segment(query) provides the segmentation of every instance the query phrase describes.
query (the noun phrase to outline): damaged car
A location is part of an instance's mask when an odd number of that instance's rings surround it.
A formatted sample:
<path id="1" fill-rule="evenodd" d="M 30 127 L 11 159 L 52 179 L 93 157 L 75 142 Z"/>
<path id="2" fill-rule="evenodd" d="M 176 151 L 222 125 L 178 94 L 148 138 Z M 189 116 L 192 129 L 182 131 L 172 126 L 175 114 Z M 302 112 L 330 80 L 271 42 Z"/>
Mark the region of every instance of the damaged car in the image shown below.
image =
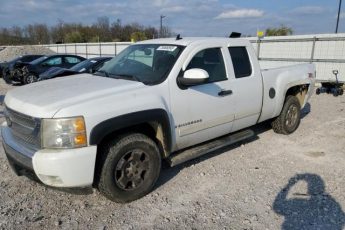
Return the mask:
<path id="1" fill-rule="evenodd" d="M 12 80 L 13 81 L 19 82 L 23 84 L 28 84 L 38 81 L 39 75 L 45 72 L 49 69 L 55 67 L 70 68 L 86 59 L 80 56 L 74 55 L 63 55 L 58 55 L 43 56 L 29 63 L 17 63 L 14 69 L 11 74 Z"/>
<path id="2" fill-rule="evenodd" d="M 10 74 L 14 69 L 14 65 L 15 67 L 16 63 L 28 63 L 33 61 L 43 56 L 44 55 L 24 55 L 15 58 L 7 62 L 4 62 L 0 63 L 0 77 L 2 77 L 5 81 L 6 83 L 10 84 L 11 82 L 10 78 L 11 78 Z"/>

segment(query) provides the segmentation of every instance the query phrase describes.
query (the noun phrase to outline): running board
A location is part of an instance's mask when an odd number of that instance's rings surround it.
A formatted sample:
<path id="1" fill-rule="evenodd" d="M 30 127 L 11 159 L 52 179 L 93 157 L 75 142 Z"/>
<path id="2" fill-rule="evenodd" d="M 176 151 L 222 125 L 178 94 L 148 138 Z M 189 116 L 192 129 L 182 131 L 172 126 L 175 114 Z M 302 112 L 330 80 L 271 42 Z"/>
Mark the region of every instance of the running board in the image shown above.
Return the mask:
<path id="1" fill-rule="evenodd" d="M 212 141 L 201 144 L 197 146 L 172 155 L 172 156 L 168 158 L 168 161 L 171 167 L 175 166 L 182 163 L 201 156 L 205 154 L 209 153 L 227 146 L 249 138 L 254 136 L 255 135 L 254 131 L 248 129 L 248 130 L 241 131 L 234 134 L 229 135 L 216 139 Z"/>

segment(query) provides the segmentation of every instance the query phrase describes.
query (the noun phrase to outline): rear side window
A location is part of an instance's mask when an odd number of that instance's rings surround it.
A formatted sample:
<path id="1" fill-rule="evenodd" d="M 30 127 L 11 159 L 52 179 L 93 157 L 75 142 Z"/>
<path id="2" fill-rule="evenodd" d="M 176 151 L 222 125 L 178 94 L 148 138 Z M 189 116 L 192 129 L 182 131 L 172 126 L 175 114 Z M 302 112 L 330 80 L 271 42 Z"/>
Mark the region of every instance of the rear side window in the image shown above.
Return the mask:
<path id="1" fill-rule="evenodd" d="M 236 78 L 241 78 L 251 76 L 252 72 L 251 64 L 250 62 L 248 53 L 246 47 L 228 47 L 230 54 L 231 57 Z"/>
<path id="2" fill-rule="evenodd" d="M 43 65 L 52 66 L 58 65 L 62 64 L 62 60 L 61 57 L 55 57 L 51 58 L 47 60 L 42 63 Z"/>
<path id="3" fill-rule="evenodd" d="M 71 64 L 76 64 L 80 62 L 80 60 L 78 58 L 74 57 L 65 57 L 65 62 Z"/>

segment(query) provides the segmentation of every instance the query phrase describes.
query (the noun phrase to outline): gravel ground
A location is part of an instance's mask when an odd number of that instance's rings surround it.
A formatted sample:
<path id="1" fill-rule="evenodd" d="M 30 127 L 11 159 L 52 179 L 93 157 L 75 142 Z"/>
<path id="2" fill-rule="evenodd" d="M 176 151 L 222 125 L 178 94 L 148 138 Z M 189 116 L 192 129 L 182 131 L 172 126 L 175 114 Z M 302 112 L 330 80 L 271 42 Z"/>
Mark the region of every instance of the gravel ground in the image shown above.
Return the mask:
<path id="1" fill-rule="evenodd" d="M 344 229 L 345 217 L 343 208 L 345 208 L 345 181 L 343 177 L 345 173 L 345 96 L 336 98 L 330 95 L 313 96 L 303 113 L 303 119 L 299 128 L 294 134 L 288 136 L 276 135 L 267 124 L 255 126 L 254 129 L 258 135 L 257 139 L 233 146 L 176 167 L 163 169 L 157 186 L 154 191 L 145 197 L 129 204 L 118 204 L 110 202 L 94 190 L 92 194 L 72 194 L 45 187 L 24 177 L 16 177 L 9 167 L 1 146 L 0 159 L 0 229 L 153 229 L 316 229 Z M 0 82 L 0 94 L 3 95 L 11 87 Z M 1 114 L 4 107 L 0 107 Z M 1 116 L 0 121 L 5 120 Z"/>
<path id="2" fill-rule="evenodd" d="M 32 46 L 29 45 L 25 46 L 18 46 L 8 47 L 2 50 L 0 50 L 0 62 L 2 62 L 9 61 L 19 56 L 30 54 L 35 55 L 33 54 L 47 55 L 54 54 L 56 53 L 46 47 L 36 46 Z"/>

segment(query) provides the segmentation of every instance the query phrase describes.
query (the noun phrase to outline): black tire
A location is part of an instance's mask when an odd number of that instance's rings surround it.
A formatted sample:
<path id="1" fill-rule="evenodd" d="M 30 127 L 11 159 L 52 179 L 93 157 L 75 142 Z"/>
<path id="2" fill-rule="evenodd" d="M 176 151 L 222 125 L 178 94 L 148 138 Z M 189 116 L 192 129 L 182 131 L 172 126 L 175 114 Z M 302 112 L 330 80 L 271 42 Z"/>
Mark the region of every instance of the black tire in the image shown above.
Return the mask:
<path id="1" fill-rule="evenodd" d="M 321 92 L 320 88 L 317 88 L 316 91 L 316 93 L 318 96 Z"/>
<path id="2" fill-rule="evenodd" d="M 339 96 L 338 89 L 335 89 L 333 92 L 333 96 L 336 97 L 338 97 Z"/>
<path id="3" fill-rule="evenodd" d="M 144 196 L 152 190 L 159 176 L 161 168 L 161 156 L 158 148 L 155 142 L 145 135 L 138 133 L 133 133 L 120 136 L 108 143 L 99 154 L 102 154 L 100 162 L 101 167 L 98 173 L 98 189 L 104 196 L 113 201 L 121 203 L 131 202 Z"/>
<path id="4" fill-rule="evenodd" d="M 339 95 L 341 95 L 342 96 L 344 92 L 344 90 L 342 89 L 339 90 Z"/>
<path id="5" fill-rule="evenodd" d="M 23 84 L 30 84 L 38 81 L 38 76 L 34 74 L 30 73 L 30 74 L 24 76 L 23 79 Z"/>
<path id="6" fill-rule="evenodd" d="M 298 127 L 300 123 L 301 115 L 301 107 L 298 99 L 294 96 L 288 96 L 285 101 L 283 108 L 280 115 L 276 118 L 273 121 L 271 125 L 272 125 L 273 130 L 277 133 L 287 135 L 293 133 Z"/>

